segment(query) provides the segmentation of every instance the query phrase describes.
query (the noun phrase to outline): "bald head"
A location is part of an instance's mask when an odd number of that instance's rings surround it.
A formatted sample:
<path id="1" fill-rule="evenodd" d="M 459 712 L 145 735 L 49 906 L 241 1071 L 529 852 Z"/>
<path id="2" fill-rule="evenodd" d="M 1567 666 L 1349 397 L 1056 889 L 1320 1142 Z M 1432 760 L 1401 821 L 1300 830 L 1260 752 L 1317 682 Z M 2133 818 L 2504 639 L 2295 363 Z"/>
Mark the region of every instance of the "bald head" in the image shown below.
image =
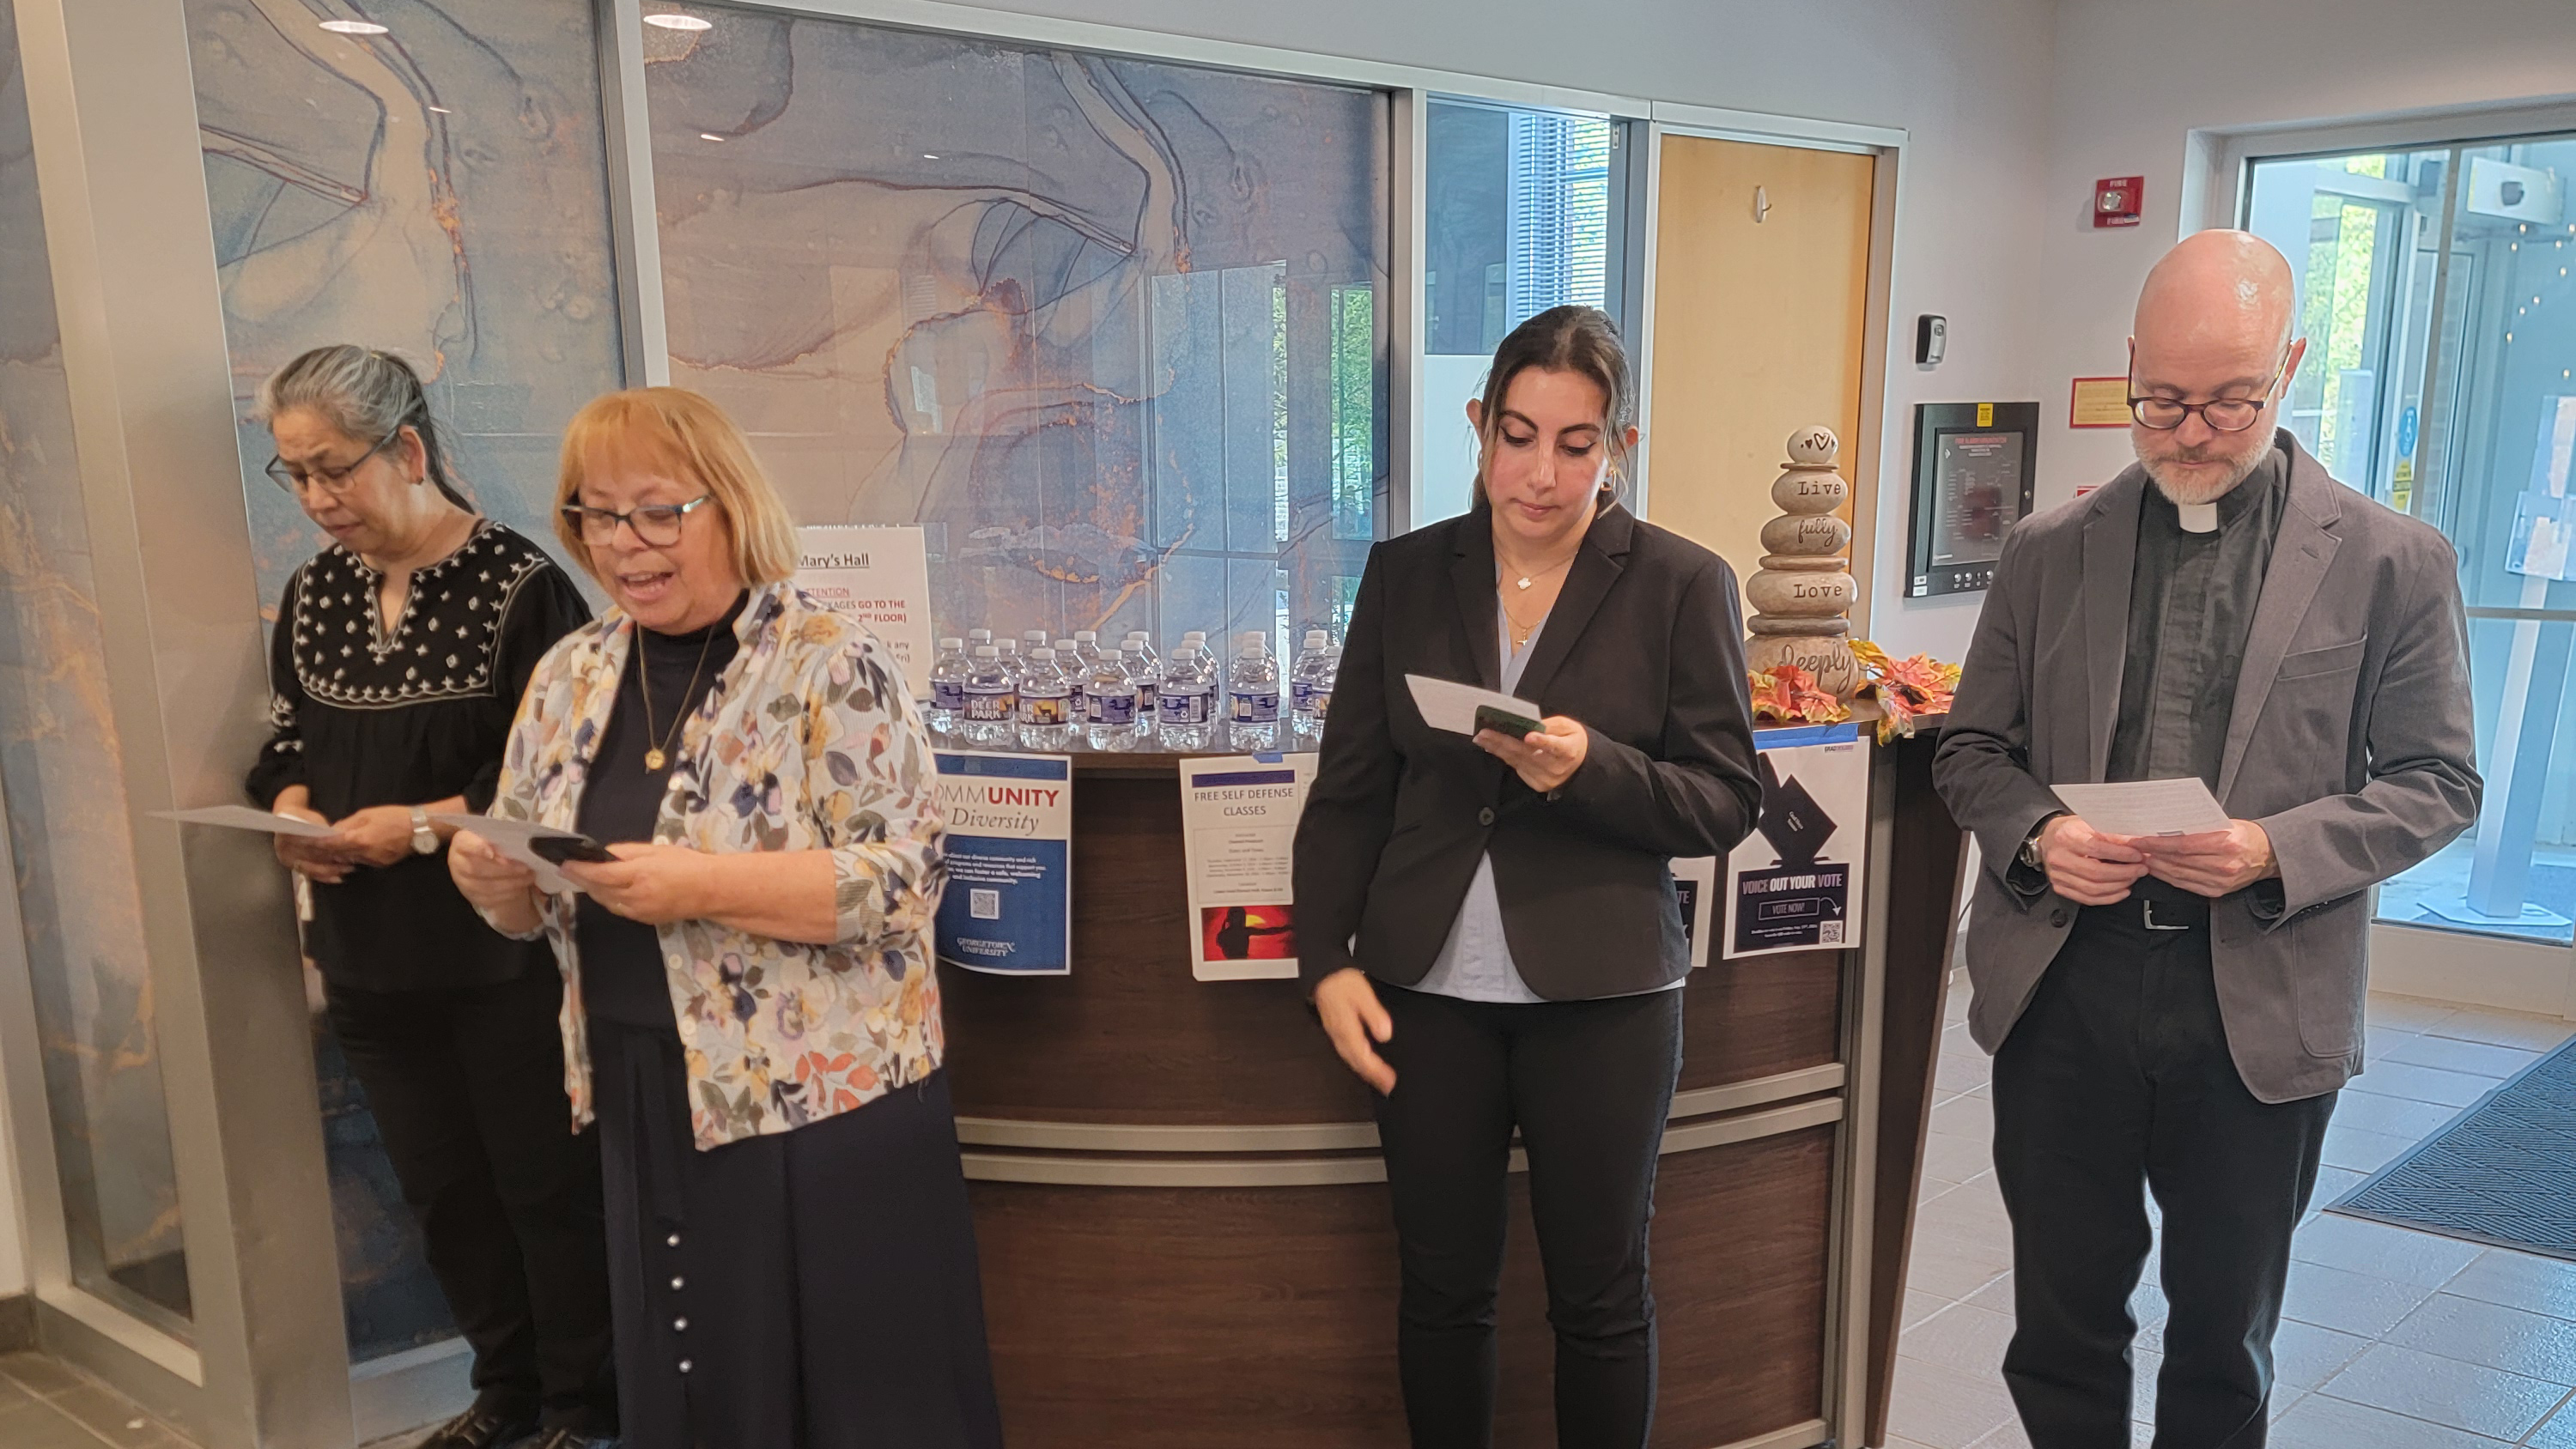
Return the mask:
<path id="1" fill-rule="evenodd" d="M 2295 300 L 2295 282 L 2287 260 L 2269 243 L 2247 231 L 2211 230 L 2191 235 L 2172 248 L 2150 272 L 2137 304 L 2134 333 L 2142 352 L 2152 343 L 2200 350 L 2215 347 L 2240 347 L 2263 356 L 2266 376 L 2288 341 Z"/>
<path id="2" fill-rule="evenodd" d="M 2278 411 L 2276 385 L 2295 372 L 2303 346 L 2290 342 L 2297 290 L 2289 264 L 2272 245 L 2246 231 L 2210 230 L 2187 237 L 2152 269 L 2138 300 L 2131 344 L 2131 392 L 2183 405 L 2260 399 L 2264 405 L 2252 425 L 2233 431 L 2213 428 L 2196 408 L 2169 430 L 2133 426 L 2133 443 L 2140 459 L 2160 487 L 2178 503 L 2207 503 L 2235 488 L 2272 446 Z"/>

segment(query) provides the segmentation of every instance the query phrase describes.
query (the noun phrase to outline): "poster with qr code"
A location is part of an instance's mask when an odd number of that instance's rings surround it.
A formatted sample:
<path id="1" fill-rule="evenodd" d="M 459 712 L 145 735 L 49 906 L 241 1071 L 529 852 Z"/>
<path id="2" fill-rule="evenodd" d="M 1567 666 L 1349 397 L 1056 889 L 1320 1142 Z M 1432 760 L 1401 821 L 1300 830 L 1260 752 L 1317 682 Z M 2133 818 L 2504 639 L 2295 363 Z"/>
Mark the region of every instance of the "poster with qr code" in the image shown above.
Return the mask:
<path id="1" fill-rule="evenodd" d="M 1071 759 L 1065 756 L 939 752 L 937 756 L 939 802 L 947 825 L 945 848 L 949 880 L 936 917 L 937 957 L 942 963 L 1000 975 L 1065 975 L 1070 973 L 1070 903 Z"/>
<path id="2" fill-rule="evenodd" d="M 1756 829 L 1727 857 L 1722 958 L 1733 959 L 1792 951 L 1849 949 L 1858 943 L 1871 753 L 1852 722 L 1836 725 L 1756 731 L 1757 768 L 1765 793 Z"/>

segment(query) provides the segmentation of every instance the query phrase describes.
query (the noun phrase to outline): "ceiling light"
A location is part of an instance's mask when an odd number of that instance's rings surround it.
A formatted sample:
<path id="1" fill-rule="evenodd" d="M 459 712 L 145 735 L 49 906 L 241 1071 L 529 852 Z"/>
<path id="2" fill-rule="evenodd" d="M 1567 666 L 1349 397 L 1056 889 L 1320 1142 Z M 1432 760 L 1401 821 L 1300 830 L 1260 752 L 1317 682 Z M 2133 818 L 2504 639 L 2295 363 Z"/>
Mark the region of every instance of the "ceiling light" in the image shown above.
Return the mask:
<path id="1" fill-rule="evenodd" d="M 700 139 L 711 142 L 723 142 L 726 138 L 716 133 L 700 132 Z"/>
<path id="2" fill-rule="evenodd" d="M 434 105 L 430 105 L 426 108 L 431 112 L 439 114 L 451 114 L 450 109 L 442 106 Z"/>
<path id="3" fill-rule="evenodd" d="M 930 153 L 921 153 L 921 159 L 935 161 L 940 159 L 937 155 Z"/>
<path id="4" fill-rule="evenodd" d="M 697 32 L 712 29 L 712 22 L 701 17 L 679 13 L 666 13 L 648 14 L 642 17 L 644 23 L 671 30 Z"/>
<path id="5" fill-rule="evenodd" d="M 362 20 L 343 20 L 335 19 L 319 22 L 321 28 L 330 32 L 351 35 L 377 35 L 389 33 L 389 26 Z"/>

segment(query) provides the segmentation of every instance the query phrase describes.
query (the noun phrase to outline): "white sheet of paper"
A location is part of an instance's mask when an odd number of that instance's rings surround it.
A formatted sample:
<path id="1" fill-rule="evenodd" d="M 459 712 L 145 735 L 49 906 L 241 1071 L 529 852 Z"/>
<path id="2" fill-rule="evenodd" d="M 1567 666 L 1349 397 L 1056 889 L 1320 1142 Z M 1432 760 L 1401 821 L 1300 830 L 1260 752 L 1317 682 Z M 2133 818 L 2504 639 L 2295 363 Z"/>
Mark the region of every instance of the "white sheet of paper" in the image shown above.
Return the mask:
<path id="1" fill-rule="evenodd" d="M 1474 714 L 1479 706 L 1488 706 L 1535 721 L 1544 717 L 1543 709 L 1535 703 L 1476 686 L 1409 673 L 1405 677 L 1416 704 L 1426 722 L 1436 728 L 1471 735 L 1475 733 Z"/>
<path id="2" fill-rule="evenodd" d="M 2186 836 L 2230 830 L 2233 822 L 2200 778 L 2188 778 L 2100 784 L 2062 784 L 2052 787 L 2061 802 L 2097 831 L 2124 836 Z"/>
<path id="3" fill-rule="evenodd" d="M 187 810 L 148 812 L 154 816 L 183 823 L 214 826 L 309 838 L 324 838 L 337 834 L 333 828 L 240 805 L 226 805 Z"/>
<path id="4" fill-rule="evenodd" d="M 578 832 L 565 831 L 526 821 L 469 814 L 431 813 L 431 821 L 474 833 L 495 846 L 505 857 L 534 871 L 538 888 L 550 894 L 579 893 L 581 889 L 551 863 L 529 849 L 528 841 L 541 838 L 580 838 Z"/>

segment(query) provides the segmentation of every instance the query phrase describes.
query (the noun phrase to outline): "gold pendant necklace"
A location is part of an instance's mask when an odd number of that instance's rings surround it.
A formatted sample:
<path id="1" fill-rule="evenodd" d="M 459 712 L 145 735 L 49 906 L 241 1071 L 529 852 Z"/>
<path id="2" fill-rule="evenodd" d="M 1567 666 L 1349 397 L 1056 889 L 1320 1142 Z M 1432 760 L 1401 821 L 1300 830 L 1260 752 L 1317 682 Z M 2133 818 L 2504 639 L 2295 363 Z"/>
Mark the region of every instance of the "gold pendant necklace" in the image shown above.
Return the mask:
<path id="1" fill-rule="evenodd" d="M 649 744 L 644 756 L 644 764 L 648 773 L 659 773 L 668 761 L 667 749 L 684 727 L 687 713 L 687 699 L 695 693 L 695 686 L 712 643 L 715 625 L 709 627 L 688 686 L 683 695 L 682 708 L 667 734 L 655 726 L 649 688 L 649 661 L 645 656 L 644 627 L 638 624 L 635 645 L 639 687 L 646 716 L 647 737 Z"/>

